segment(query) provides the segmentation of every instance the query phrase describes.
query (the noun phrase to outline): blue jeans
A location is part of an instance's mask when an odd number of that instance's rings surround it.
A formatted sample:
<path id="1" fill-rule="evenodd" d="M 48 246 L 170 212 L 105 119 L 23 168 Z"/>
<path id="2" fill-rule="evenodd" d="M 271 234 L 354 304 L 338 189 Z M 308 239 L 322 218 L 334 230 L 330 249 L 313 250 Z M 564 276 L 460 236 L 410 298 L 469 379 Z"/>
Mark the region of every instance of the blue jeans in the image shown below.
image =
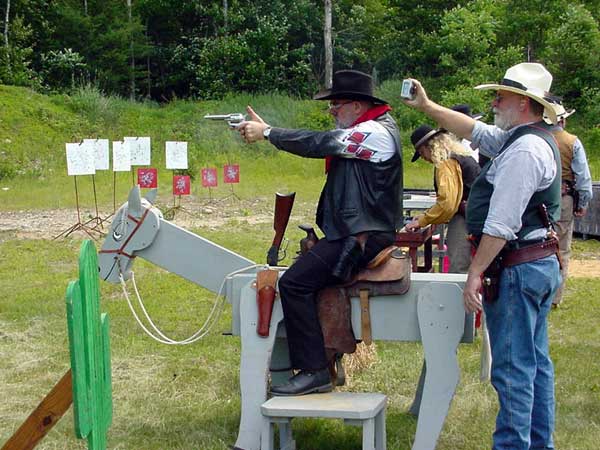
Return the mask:
<path id="1" fill-rule="evenodd" d="M 485 302 L 484 306 L 492 351 L 492 365 L 491 380 L 499 399 L 499 408 L 493 440 L 493 450 L 504 450 L 553 449 L 554 412 L 555 408 L 553 365 L 549 355 L 547 325 L 547 318 L 554 295 L 561 281 L 557 258 L 553 255 L 548 257 L 504 269 L 501 275 L 499 297 L 494 303 Z"/>

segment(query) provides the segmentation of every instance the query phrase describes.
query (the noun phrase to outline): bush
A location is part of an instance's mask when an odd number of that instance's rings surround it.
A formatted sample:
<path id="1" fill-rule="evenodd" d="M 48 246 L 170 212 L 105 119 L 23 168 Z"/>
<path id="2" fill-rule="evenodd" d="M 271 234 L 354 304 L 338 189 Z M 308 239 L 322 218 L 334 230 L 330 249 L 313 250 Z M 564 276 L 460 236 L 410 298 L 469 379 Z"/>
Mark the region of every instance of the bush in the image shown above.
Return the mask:
<path id="1" fill-rule="evenodd" d="M 52 88 L 61 89 L 67 88 L 74 89 L 76 81 L 80 81 L 86 72 L 86 65 L 83 58 L 78 52 L 74 52 L 71 48 L 55 51 L 50 51 L 41 55 L 42 71 L 44 82 Z"/>
<path id="2" fill-rule="evenodd" d="M 600 29 L 597 22 L 591 14 L 584 6 L 571 4 L 564 15 L 560 19 L 560 26 L 548 32 L 547 47 L 545 55 L 548 60 L 548 68 L 554 76 L 553 91 L 559 95 L 566 97 L 572 106 L 581 107 L 585 105 L 581 98 L 582 93 L 587 87 L 600 85 L 600 73 L 598 69 L 598 61 L 600 61 Z"/>
<path id="3" fill-rule="evenodd" d="M 100 123 L 106 125 L 117 124 L 121 111 L 120 103 L 124 101 L 113 96 L 105 96 L 97 87 L 87 84 L 76 89 L 74 93 L 70 96 L 70 105 L 74 111 L 83 115 L 87 118 L 90 123 Z"/>
<path id="4" fill-rule="evenodd" d="M 0 180 L 12 178 L 17 174 L 18 166 L 17 162 L 13 160 L 9 156 L 7 152 L 3 150 L 0 150 Z"/>
<path id="5" fill-rule="evenodd" d="M 306 43 L 296 48 L 290 48 L 286 40 L 286 35 L 289 27 L 285 20 L 277 21 L 269 17 L 258 17 L 258 27 L 233 34 L 208 38 L 200 37 L 187 37 L 186 44 L 178 45 L 174 51 L 173 64 L 187 74 L 185 78 L 189 84 L 189 91 L 196 97 L 206 99 L 223 97 L 229 92 L 262 92 L 282 91 L 297 95 L 307 95 L 314 91 L 316 85 L 309 62 L 309 57 L 312 46 Z"/>
<path id="6" fill-rule="evenodd" d="M 33 51 L 30 42 L 32 34 L 31 26 L 25 25 L 22 17 L 16 16 L 11 24 L 9 31 L 9 47 L 4 46 L 0 47 L 0 83 L 39 88 L 40 84 L 39 78 L 30 67 Z"/>

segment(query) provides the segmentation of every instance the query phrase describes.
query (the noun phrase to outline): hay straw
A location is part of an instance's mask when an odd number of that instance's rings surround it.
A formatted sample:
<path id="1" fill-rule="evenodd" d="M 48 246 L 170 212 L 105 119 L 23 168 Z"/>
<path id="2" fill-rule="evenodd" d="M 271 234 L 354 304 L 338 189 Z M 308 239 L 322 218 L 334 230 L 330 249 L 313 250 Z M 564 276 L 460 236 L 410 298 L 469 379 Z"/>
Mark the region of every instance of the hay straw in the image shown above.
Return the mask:
<path id="1" fill-rule="evenodd" d="M 344 356 L 343 362 L 346 374 L 346 383 L 349 384 L 354 374 L 357 375 L 364 370 L 369 368 L 378 361 L 375 342 L 368 346 L 362 342 L 357 345 L 356 353 Z"/>

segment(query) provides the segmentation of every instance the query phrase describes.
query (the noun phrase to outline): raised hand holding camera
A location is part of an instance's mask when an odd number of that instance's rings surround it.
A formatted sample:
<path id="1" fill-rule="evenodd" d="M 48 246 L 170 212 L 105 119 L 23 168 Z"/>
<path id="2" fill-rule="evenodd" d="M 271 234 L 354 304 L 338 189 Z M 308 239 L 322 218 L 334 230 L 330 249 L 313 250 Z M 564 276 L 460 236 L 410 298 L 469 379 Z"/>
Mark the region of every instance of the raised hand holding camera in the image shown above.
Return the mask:
<path id="1" fill-rule="evenodd" d="M 400 97 L 404 99 L 411 100 L 413 100 L 415 96 L 416 90 L 413 80 L 409 79 L 404 79 L 402 83 Z"/>

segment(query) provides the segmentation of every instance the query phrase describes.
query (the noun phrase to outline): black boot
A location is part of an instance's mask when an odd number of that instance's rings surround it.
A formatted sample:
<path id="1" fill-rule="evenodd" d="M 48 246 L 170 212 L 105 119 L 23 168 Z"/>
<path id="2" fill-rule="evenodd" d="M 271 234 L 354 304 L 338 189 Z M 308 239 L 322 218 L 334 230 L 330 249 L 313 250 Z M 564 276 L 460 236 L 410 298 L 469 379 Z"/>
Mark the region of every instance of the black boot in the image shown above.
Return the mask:
<path id="1" fill-rule="evenodd" d="M 329 392 L 332 390 L 332 386 L 328 369 L 326 368 L 316 371 L 302 370 L 292 377 L 290 379 L 288 383 L 281 385 L 271 387 L 271 393 L 275 396 L 294 396 L 303 395 L 311 393 L 318 393 Z"/>

